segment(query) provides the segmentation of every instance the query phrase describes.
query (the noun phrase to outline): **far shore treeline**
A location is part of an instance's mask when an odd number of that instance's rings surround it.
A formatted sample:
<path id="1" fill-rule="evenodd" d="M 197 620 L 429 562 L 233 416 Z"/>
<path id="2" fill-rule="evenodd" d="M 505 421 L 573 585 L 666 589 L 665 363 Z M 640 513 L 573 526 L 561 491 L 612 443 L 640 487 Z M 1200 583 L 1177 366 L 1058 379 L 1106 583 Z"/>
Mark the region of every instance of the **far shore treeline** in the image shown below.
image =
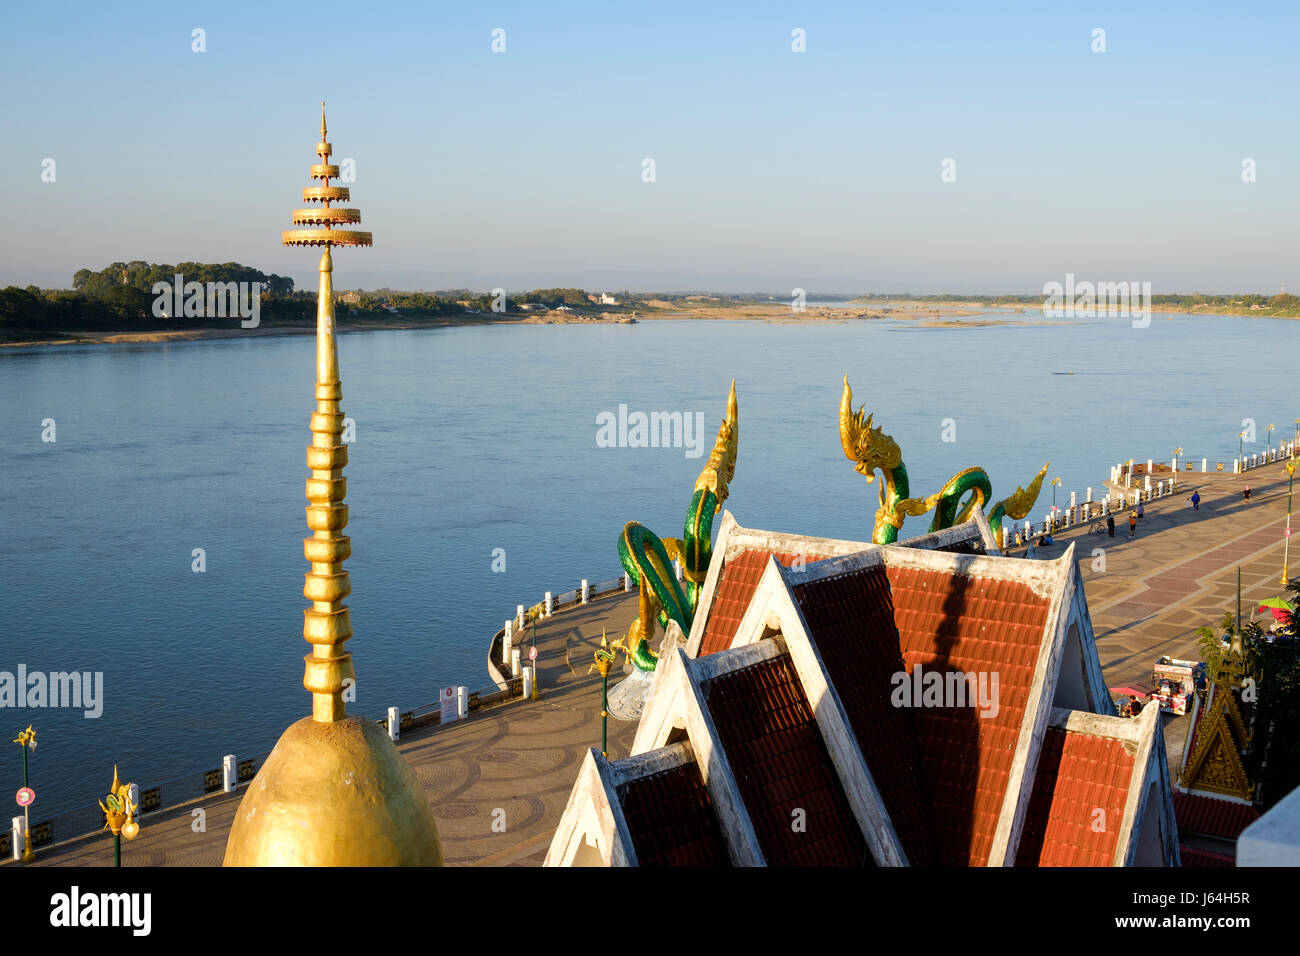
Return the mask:
<path id="1" fill-rule="evenodd" d="M 1300 317 L 1300 297 L 1283 292 L 1269 296 L 1257 294 L 1211 295 L 1194 293 L 1151 294 L 1151 308 L 1155 311 L 1240 315 L 1283 316 Z M 968 305 L 991 308 L 1000 307 L 1035 308 L 1043 306 L 1044 295 L 1000 295 L 922 294 L 899 293 L 895 294 L 873 294 L 856 297 L 853 301 L 869 304 L 905 301 L 941 305 Z"/>
<path id="2" fill-rule="evenodd" d="M 81 331 L 116 332 L 210 328 L 237 325 L 238 317 L 177 316 L 168 292 L 165 317 L 157 315 L 155 283 L 172 287 L 178 274 L 185 283 L 260 283 L 260 312 L 262 325 L 313 324 L 316 314 L 316 290 L 295 291 L 292 279 L 236 263 L 175 263 L 115 262 L 101 270 L 80 269 L 73 275 L 73 290 L 10 286 L 0 290 L 0 338 L 54 338 Z M 586 312 L 622 312 L 644 307 L 636 297 L 625 292 L 616 294 L 618 305 L 597 305 L 584 289 L 555 288 L 506 293 L 500 300 L 491 294 L 464 290 L 429 292 L 336 290 L 337 314 L 343 322 L 393 321 L 395 316 L 405 321 L 426 319 L 440 323 L 515 318 L 538 306 Z"/>
<path id="3" fill-rule="evenodd" d="M 299 304 L 290 279 L 236 263 L 212 264 L 182 262 L 175 265 L 136 262 L 116 262 L 98 272 L 83 268 L 73 275 L 73 290 L 8 287 L 0 291 L 0 332 L 9 337 L 20 331 L 28 338 L 53 337 L 77 331 L 123 331 L 177 329 L 238 325 L 238 317 L 214 319 L 173 317 L 159 318 L 154 315 L 154 283 L 165 283 L 170 289 L 178 273 L 188 282 L 212 283 L 260 283 L 262 312 L 285 318 L 314 315 L 314 306 L 306 302 Z"/>
<path id="4" fill-rule="evenodd" d="M 239 317 L 176 315 L 170 291 L 163 314 L 154 287 L 161 282 L 171 289 L 178 274 L 187 283 L 258 283 L 260 287 L 260 321 L 263 326 L 308 326 L 316 320 L 316 289 L 295 291 L 292 279 L 236 263 L 200 263 L 154 264 L 140 261 L 114 262 L 101 270 L 80 269 L 73 275 L 72 290 L 9 286 L 0 291 L 0 340 L 18 341 L 62 338 L 78 332 L 118 332 L 208 329 L 238 326 Z M 539 309 L 562 309 L 594 319 L 605 313 L 657 312 L 671 316 L 677 310 L 780 303 L 786 298 L 768 293 L 732 294 L 706 293 L 613 293 L 613 301 L 579 288 L 551 288 L 494 294 L 461 289 L 432 292 L 382 289 L 371 291 L 336 289 L 336 311 L 341 324 L 361 326 L 384 323 L 477 323 L 516 318 Z M 1286 293 L 1225 295 L 1187 294 L 1152 294 L 1150 306 L 1156 311 L 1288 317 L 1300 317 L 1300 297 Z M 851 299 L 870 312 L 890 311 L 893 303 L 930 303 L 936 306 L 1035 309 L 1043 305 L 1042 295 L 876 294 Z M 806 302 L 845 301 L 847 296 L 809 294 Z"/>

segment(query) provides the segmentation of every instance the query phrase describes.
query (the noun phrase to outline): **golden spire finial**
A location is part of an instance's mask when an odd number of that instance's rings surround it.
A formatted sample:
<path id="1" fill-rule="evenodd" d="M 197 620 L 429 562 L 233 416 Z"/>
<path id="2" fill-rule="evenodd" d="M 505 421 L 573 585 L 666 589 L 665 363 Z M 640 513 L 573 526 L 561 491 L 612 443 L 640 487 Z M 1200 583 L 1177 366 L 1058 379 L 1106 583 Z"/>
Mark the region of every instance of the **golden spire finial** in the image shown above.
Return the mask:
<path id="1" fill-rule="evenodd" d="M 314 603 L 305 612 L 303 636 L 313 647 L 306 659 L 304 686 L 313 693 L 313 719 L 323 722 L 337 722 L 347 717 L 343 697 L 348 681 L 356 681 L 350 655 L 343 646 L 352 635 L 349 609 L 342 602 L 350 593 L 350 579 L 342 564 L 350 555 L 350 539 L 341 533 L 349 522 L 343 469 L 347 462 L 347 446 L 342 442 L 343 420 L 336 339 L 331 246 L 372 245 L 371 232 L 335 229 L 334 225 L 360 222 L 360 210 L 332 207 L 332 201 L 350 199 L 349 188 L 328 185 L 339 173 L 338 167 L 327 162 L 331 147 L 326 141 L 325 105 L 322 100 L 320 156 L 323 162 L 311 166 L 311 177 L 323 181 L 323 186 L 304 188 L 303 201 L 320 203 L 320 208 L 295 210 L 292 222 L 310 227 L 288 230 L 281 235 L 284 245 L 324 246 L 319 266 L 317 346 L 316 410 L 311 418 L 312 444 L 307 450 L 307 463 L 312 472 L 306 484 L 308 524 L 314 535 L 304 540 L 304 555 L 311 565 L 302 594 Z"/>
<path id="2" fill-rule="evenodd" d="M 307 524 L 314 534 L 304 540 L 304 554 L 310 565 L 302 594 L 313 603 L 304 610 L 303 634 L 313 650 L 305 659 L 304 685 L 312 694 L 312 714 L 289 725 L 247 789 L 230 829 L 224 860 L 226 866 L 268 865 L 337 866 L 443 865 L 436 825 L 420 781 L 376 721 L 346 714 L 342 695 L 356 676 L 345 643 L 352 635 L 349 609 L 342 602 L 350 593 L 349 577 L 342 564 L 351 554 L 350 539 L 342 533 L 348 522 L 345 469 L 349 447 L 342 442 L 343 417 L 335 332 L 331 245 L 371 245 L 371 234 L 333 229 L 334 224 L 359 222 L 358 211 L 334 208 L 331 202 L 349 199 L 348 188 L 328 185 L 339 169 L 328 163 L 329 144 L 321 141 L 311 175 L 325 184 L 304 190 L 304 201 L 321 203 L 322 209 L 295 211 L 294 222 L 318 227 L 285 232 L 285 245 L 322 245 L 318 301 L 316 407 L 311 419 L 312 442 L 307 449 Z"/>

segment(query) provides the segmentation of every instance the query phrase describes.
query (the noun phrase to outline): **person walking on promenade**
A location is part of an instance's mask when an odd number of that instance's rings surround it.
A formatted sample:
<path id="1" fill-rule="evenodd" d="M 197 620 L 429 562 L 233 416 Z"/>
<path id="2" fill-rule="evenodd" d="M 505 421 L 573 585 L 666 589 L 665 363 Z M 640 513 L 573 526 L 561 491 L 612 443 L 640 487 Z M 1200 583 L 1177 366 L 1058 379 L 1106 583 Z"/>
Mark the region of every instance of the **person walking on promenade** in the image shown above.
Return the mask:
<path id="1" fill-rule="evenodd" d="M 1247 504 L 1250 500 L 1251 490 L 1247 484 L 1243 492 L 1244 500 Z"/>
<path id="2" fill-rule="evenodd" d="M 1136 512 L 1130 512 L 1129 519 L 1129 536 L 1131 540 L 1135 535 L 1137 523 L 1137 517 Z"/>
<path id="3" fill-rule="evenodd" d="M 1115 523 L 1113 515 L 1108 515 L 1106 523 L 1109 537 L 1113 538 L 1115 534 Z"/>
<path id="4" fill-rule="evenodd" d="M 1191 500 L 1194 511 L 1199 511 L 1199 506 L 1201 498 L 1198 491 L 1193 493 L 1190 500 Z"/>
<path id="5" fill-rule="evenodd" d="M 1140 521 L 1140 519 L 1144 518 L 1144 506 L 1143 502 L 1139 501 L 1137 507 L 1137 517 Z"/>

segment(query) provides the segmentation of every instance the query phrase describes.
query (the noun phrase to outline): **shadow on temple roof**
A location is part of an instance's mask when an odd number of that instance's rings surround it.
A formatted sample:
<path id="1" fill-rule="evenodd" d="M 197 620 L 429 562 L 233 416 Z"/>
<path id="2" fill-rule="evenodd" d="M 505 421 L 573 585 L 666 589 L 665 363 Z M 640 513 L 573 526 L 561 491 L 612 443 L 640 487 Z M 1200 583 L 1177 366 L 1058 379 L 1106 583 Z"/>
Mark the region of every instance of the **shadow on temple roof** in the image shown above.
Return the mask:
<path id="1" fill-rule="evenodd" d="M 978 508 L 969 522 L 893 546 L 742 528 L 726 513 L 689 636 L 670 624 L 630 757 L 610 762 L 593 750 L 585 760 L 548 854 L 547 865 L 1178 865 L 1178 844 L 1157 708 L 1133 720 L 1116 717 L 1102 676 L 1073 547 L 1055 562 L 1002 557 Z"/>

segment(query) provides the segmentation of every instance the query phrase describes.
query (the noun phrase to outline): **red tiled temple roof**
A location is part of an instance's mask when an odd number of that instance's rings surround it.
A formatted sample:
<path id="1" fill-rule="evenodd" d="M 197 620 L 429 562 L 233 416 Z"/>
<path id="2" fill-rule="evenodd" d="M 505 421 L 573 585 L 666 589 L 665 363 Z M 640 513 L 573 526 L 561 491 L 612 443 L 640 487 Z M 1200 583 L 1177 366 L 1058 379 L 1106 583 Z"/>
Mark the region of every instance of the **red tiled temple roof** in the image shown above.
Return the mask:
<path id="1" fill-rule="evenodd" d="M 790 567 L 801 555 L 763 550 L 747 550 L 734 555 L 726 561 L 717 585 L 704 636 L 697 656 L 702 657 L 729 648 L 745 611 L 752 597 L 770 556 L 774 554 L 779 564 Z M 803 560 L 809 563 L 822 559 L 822 555 L 803 555 Z"/>
<path id="2" fill-rule="evenodd" d="M 903 661 L 909 674 L 920 664 L 924 670 L 998 675 L 998 711 L 995 717 L 981 717 L 978 708 L 916 707 L 915 715 L 923 775 L 930 798 L 930 815 L 941 865 L 986 865 L 1001 810 L 1049 609 L 1049 601 L 1021 582 L 977 578 L 945 572 L 887 565 Z"/>
<path id="3" fill-rule="evenodd" d="M 730 860 L 708 792 L 701 779 L 698 766 L 692 762 L 675 768 L 632 780 L 619 788 L 619 798 L 640 866 L 730 866 Z"/>
<path id="4" fill-rule="evenodd" d="M 766 861 L 772 866 L 857 866 L 874 864 L 839 781 L 801 685 L 787 654 L 717 677 L 706 685 L 706 703 Z M 794 826 L 802 810 L 802 828 Z"/>
<path id="5" fill-rule="evenodd" d="M 1242 831 L 1261 816 L 1259 810 L 1253 806 L 1193 793 L 1184 793 L 1174 789 L 1173 802 L 1176 820 L 1179 829 L 1193 833 L 1235 841 Z"/>
<path id="6" fill-rule="evenodd" d="M 1235 867 L 1236 863 L 1234 856 L 1203 849 L 1190 847 L 1184 844 L 1180 844 L 1180 859 L 1182 867 Z"/>
<path id="7" fill-rule="evenodd" d="M 1017 856 L 1016 866 L 1112 866 L 1135 762 L 1122 741 L 1049 727 L 1045 735 Z"/>
<path id="8" fill-rule="evenodd" d="M 834 578 L 818 580 L 792 589 L 807 622 L 810 637 L 816 645 L 845 710 L 851 728 L 911 865 L 934 865 L 935 849 L 929 822 L 912 709 L 892 706 L 893 676 L 904 671 L 887 574 L 879 565 Z"/>

